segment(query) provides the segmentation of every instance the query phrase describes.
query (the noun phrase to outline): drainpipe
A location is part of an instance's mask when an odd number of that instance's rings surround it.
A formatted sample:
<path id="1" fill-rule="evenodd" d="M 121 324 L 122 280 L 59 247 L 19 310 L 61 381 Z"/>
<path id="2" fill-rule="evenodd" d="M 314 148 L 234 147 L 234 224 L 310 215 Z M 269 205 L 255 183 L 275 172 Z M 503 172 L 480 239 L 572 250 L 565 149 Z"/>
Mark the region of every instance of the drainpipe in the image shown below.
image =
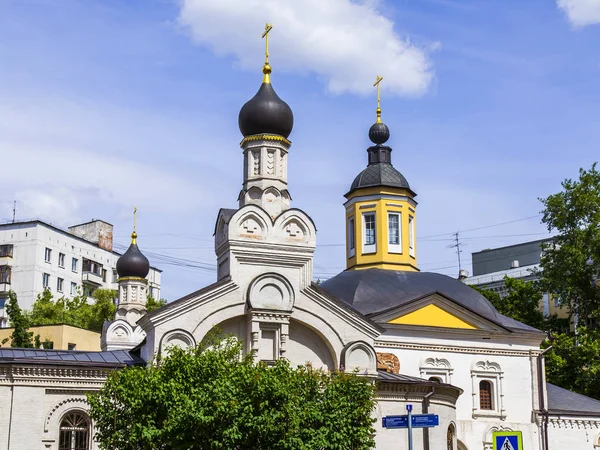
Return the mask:
<path id="1" fill-rule="evenodd" d="M 423 405 L 422 409 L 424 414 L 428 414 L 429 400 L 435 393 L 435 386 L 432 386 L 432 388 L 431 392 L 430 392 L 424 396 L 423 401 Z M 429 428 L 424 426 L 423 431 L 423 436 L 424 450 L 430 450 L 429 433 Z"/>
<path id="2" fill-rule="evenodd" d="M 543 368 L 543 362 L 545 353 L 552 349 L 552 346 L 549 347 L 543 350 L 537 357 L 538 386 L 539 408 L 542 415 L 541 431 L 542 445 L 542 450 L 549 450 L 548 445 L 549 440 L 548 437 L 548 414 L 547 405 L 545 405 L 544 386 L 545 388 Z"/>
<path id="3" fill-rule="evenodd" d="M 14 393 L 14 381 L 13 379 L 13 384 L 11 387 L 11 401 L 10 405 L 9 422 L 8 432 L 7 449 L 10 450 L 11 442 L 11 433 L 13 418 L 13 413 Z"/>

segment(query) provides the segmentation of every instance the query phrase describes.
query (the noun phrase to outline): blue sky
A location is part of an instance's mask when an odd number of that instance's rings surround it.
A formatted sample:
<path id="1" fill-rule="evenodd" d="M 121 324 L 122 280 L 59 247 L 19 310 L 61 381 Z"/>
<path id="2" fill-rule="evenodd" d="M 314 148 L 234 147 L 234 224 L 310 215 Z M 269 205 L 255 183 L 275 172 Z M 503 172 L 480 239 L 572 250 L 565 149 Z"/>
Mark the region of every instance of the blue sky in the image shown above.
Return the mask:
<path id="1" fill-rule="evenodd" d="M 212 231 L 219 207 L 235 207 L 242 176 L 241 136 L 237 127 L 238 110 L 259 88 L 264 47 L 260 35 L 266 21 L 272 22 L 271 57 L 274 89 L 293 109 L 295 118 L 288 180 L 294 204 L 312 216 L 319 230 L 314 275 L 324 279 L 344 269 L 344 241 L 343 196 L 356 174 L 366 166 L 367 130 L 374 120 L 375 90 L 371 87 L 377 73 L 384 76 L 382 95 L 383 121 L 391 128 L 394 166 L 405 175 L 418 195 L 418 255 L 421 269 L 456 276 L 458 269 L 450 234 L 458 230 L 465 245 L 461 259 L 468 269 L 472 251 L 545 237 L 538 199 L 560 190 L 560 182 L 599 159 L 600 118 L 600 0 L 511 0 L 499 1 L 466 0 L 260 0 L 60 0 L 0 0 L 0 22 L 0 221 L 12 216 L 12 200 L 17 200 L 19 219 L 38 217 L 64 227 L 98 217 L 115 224 L 116 244 L 127 246 L 133 205 L 139 208 L 139 245 L 163 271 L 163 295 L 171 300 L 215 281 Z"/>

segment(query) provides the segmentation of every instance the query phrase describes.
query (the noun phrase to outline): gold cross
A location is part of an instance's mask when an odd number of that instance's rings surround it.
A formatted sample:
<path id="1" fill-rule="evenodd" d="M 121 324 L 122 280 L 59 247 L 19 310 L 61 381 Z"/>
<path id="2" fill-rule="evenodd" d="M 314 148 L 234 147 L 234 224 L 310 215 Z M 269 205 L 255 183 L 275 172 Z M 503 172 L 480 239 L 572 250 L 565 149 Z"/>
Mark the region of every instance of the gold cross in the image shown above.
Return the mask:
<path id="1" fill-rule="evenodd" d="M 381 123 L 381 118 L 380 97 L 380 84 L 383 79 L 383 77 L 379 75 L 377 75 L 377 77 L 376 82 L 372 85 L 377 87 L 377 108 L 376 112 L 377 116 L 377 123 Z"/>
<path id="2" fill-rule="evenodd" d="M 268 45 L 269 47 L 268 35 L 271 30 L 274 27 L 268 23 L 266 23 L 265 30 L 262 35 L 262 38 L 265 38 L 266 51 L 265 52 L 265 64 L 268 64 L 269 52 Z"/>

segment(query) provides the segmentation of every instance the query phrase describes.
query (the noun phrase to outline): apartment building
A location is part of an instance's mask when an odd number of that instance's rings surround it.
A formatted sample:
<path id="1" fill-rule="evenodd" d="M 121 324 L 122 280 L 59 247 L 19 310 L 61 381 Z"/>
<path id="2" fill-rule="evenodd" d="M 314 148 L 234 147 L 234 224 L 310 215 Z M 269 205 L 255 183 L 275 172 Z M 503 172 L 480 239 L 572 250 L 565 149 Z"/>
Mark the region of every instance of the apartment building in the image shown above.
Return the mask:
<path id="1" fill-rule="evenodd" d="M 0 326 L 7 326 L 5 303 L 11 289 L 17 294 L 20 306 L 24 309 L 29 309 L 39 294 L 48 288 L 56 298 L 64 296 L 71 297 L 83 292 L 89 295 L 97 288 L 117 289 L 116 262 L 121 255 L 113 250 L 113 225 L 101 220 L 95 220 L 70 227 L 65 230 L 40 220 L 32 220 L 19 222 L 0 224 Z M 151 267 L 148 277 L 149 294 L 158 299 L 160 295 L 161 270 Z"/>

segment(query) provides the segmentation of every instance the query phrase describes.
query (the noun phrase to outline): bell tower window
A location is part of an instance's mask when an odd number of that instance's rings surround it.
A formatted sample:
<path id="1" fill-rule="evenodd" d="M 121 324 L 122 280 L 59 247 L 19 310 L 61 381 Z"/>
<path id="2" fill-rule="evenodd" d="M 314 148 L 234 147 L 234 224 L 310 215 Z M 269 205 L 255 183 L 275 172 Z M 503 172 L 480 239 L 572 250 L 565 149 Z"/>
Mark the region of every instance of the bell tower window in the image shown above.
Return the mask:
<path id="1" fill-rule="evenodd" d="M 401 225 L 401 213 L 388 213 L 388 244 L 389 252 L 394 253 L 402 253 Z"/>
<path id="2" fill-rule="evenodd" d="M 355 221 L 354 217 L 352 217 L 348 219 L 348 234 L 347 232 L 348 240 L 348 256 L 349 258 L 354 256 L 355 254 Z"/>
<path id="3" fill-rule="evenodd" d="M 415 227 L 414 218 L 413 216 L 409 216 L 408 226 L 409 228 L 409 255 L 413 257 L 415 256 Z"/>
<path id="4" fill-rule="evenodd" d="M 368 213 L 363 213 L 363 253 L 376 253 L 376 217 L 375 212 L 370 212 Z"/>

